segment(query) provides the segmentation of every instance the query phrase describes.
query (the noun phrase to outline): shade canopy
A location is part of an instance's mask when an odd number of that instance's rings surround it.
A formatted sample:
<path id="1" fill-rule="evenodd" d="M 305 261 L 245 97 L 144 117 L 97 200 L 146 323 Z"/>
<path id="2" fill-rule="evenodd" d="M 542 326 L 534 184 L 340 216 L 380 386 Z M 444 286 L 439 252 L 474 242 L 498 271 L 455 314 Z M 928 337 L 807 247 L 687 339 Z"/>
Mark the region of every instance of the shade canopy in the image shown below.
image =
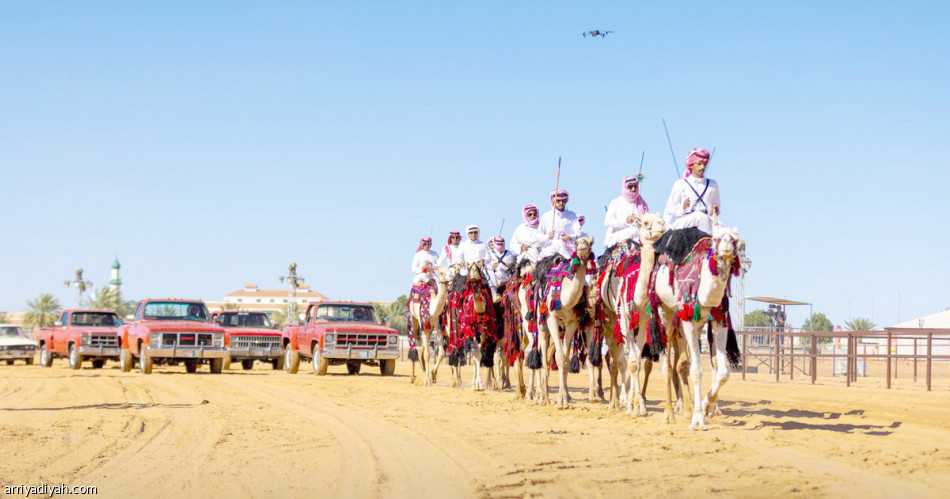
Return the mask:
<path id="1" fill-rule="evenodd" d="M 785 306 L 790 305 L 811 305 L 811 303 L 797 301 L 777 298 L 767 297 L 748 297 L 747 300 L 750 300 Z"/>

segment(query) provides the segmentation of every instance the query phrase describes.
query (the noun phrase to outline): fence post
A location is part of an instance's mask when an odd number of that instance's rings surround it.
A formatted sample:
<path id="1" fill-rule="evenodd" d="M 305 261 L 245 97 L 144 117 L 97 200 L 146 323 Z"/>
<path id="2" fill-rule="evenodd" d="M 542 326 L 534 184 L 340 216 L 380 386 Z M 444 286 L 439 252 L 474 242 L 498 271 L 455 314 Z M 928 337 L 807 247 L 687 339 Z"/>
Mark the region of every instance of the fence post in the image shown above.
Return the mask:
<path id="1" fill-rule="evenodd" d="M 749 335 L 747 331 L 743 335 L 743 342 L 742 365 L 742 380 L 746 379 L 748 353 L 747 344 Z"/>
<path id="2" fill-rule="evenodd" d="M 913 340 L 914 342 L 914 346 L 913 369 L 913 379 L 916 384 L 917 381 L 917 364 L 918 344 L 917 340 L 919 339 L 915 336 Z"/>
<path id="3" fill-rule="evenodd" d="M 793 380 L 794 378 L 794 354 L 795 356 L 794 349 L 794 335 L 789 335 L 790 343 L 790 379 Z"/>
<path id="4" fill-rule="evenodd" d="M 851 332 L 847 335 L 848 345 L 846 351 L 847 351 L 846 358 L 846 379 L 847 377 L 846 386 L 850 388 L 851 381 L 852 369 L 851 360 L 852 362 L 851 351 L 853 345 L 852 336 Z"/>
<path id="5" fill-rule="evenodd" d="M 775 355 L 774 359 L 775 375 L 775 381 L 779 383 L 781 367 L 780 350 L 780 337 L 777 331 L 774 335 Z"/>
<path id="6" fill-rule="evenodd" d="M 926 369 L 927 387 L 927 391 L 931 391 L 932 369 L 932 345 L 933 333 L 928 331 L 927 340 L 927 364 Z"/>
<path id="7" fill-rule="evenodd" d="M 811 345 L 811 383 L 815 385 L 816 379 L 817 357 L 817 350 L 816 335 L 812 334 L 811 339 L 812 344 Z"/>
<path id="8" fill-rule="evenodd" d="M 886 385 L 887 389 L 891 389 L 891 357 L 892 339 L 892 335 L 889 330 L 887 333 L 887 341 L 886 364 Z"/>

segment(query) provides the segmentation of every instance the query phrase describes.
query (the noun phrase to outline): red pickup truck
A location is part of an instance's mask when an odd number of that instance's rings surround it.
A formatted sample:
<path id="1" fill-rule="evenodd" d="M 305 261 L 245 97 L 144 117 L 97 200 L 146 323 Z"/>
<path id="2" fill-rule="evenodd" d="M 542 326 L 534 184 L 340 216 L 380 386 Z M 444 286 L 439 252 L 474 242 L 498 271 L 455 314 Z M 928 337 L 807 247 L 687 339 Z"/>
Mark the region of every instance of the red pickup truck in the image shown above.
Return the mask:
<path id="1" fill-rule="evenodd" d="M 298 371 L 301 358 L 312 359 L 314 375 L 325 375 L 329 365 L 345 364 L 349 374 L 358 374 L 362 364 L 378 365 L 382 375 L 394 375 L 396 359 L 400 357 L 397 331 L 381 325 L 372 304 L 323 301 L 309 304 L 304 324 L 286 327 L 283 331 L 283 343 L 285 354 L 284 368 L 292 375 Z"/>
<path id="2" fill-rule="evenodd" d="M 275 370 L 283 369 L 284 363 L 284 356 L 281 331 L 276 330 L 265 313 L 261 312 L 227 311 L 217 311 L 212 314 L 212 321 L 224 328 L 229 355 L 225 361 L 224 369 L 229 369 L 231 361 L 240 361 L 244 370 L 252 370 L 255 360 L 270 362 Z"/>
<path id="3" fill-rule="evenodd" d="M 210 321 L 210 315 L 204 303 L 199 300 L 165 299 L 149 299 L 139 302 L 133 315 L 129 317 L 130 321 L 120 326 L 118 332 L 121 342 L 120 369 L 125 372 L 131 371 L 137 359 L 142 373 L 150 374 L 155 364 L 176 365 L 180 362 L 184 363 L 187 372 L 194 373 L 200 363 L 208 363 L 212 373 L 221 373 L 227 353 L 225 330 Z"/>
<path id="4" fill-rule="evenodd" d="M 50 367 L 55 357 L 67 357 L 71 369 L 81 369 L 84 360 L 91 359 L 93 368 L 102 368 L 107 360 L 118 360 L 120 351 L 117 333 L 117 327 L 122 323 L 115 312 L 104 310 L 77 310 L 64 310 L 53 327 L 41 328 L 37 334 L 40 352 L 40 366 Z"/>

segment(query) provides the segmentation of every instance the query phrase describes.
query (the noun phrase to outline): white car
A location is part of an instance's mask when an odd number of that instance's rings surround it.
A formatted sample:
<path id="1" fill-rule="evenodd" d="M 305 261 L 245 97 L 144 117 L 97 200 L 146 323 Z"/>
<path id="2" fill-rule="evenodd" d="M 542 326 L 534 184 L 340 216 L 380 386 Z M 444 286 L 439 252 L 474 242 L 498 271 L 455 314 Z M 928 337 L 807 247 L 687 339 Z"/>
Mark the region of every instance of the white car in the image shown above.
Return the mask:
<path id="1" fill-rule="evenodd" d="M 37 350 L 37 342 L 27 337 L 19 326 L 8 325 L 0 324 L 0 361 L 5 360 L 8 364 L 12 365 L 15 360 L 24 360 L 27 365 L 32 365 L 34 361 L 34 357 Z"/>

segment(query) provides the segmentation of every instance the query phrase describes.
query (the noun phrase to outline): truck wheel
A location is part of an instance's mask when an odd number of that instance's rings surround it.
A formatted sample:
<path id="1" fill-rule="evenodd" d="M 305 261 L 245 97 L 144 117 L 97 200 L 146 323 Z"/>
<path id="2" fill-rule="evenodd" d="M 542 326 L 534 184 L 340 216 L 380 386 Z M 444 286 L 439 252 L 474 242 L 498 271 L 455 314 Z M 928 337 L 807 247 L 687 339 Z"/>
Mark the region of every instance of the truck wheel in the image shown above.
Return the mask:
<path id="1" fill-rule="evenodd" d="M 319 347 L 315 346 L 313 350 L 313 373 L 318 376 L 326 375 L 328 367 L 328 360 L 321 355 L 319 351 Z"/>
<path id="2" fill-rule="evenodd" d="M 78 352 L 78 350 L 75 344 L 70 344 L 68 351 L 69 367 L 74 370 L 79 370 L 82 366 L 83 358 Z"/>
<path id="3" fill-rule="evenodd" d="M 34 359 L 32 358 L 27 358 L 26 360 L 25 358 L 26 365 L 33 365 L 34 363 Z"/>
<path id="4" fill-rule="evenodd" d="M 92 361 L 92 367 L 95 369 L 100 369 L 104 366 L 105 362 L 105 360 L 101 359 L 97 359 Z"/>
<path id="5" fill-rule="evenodd" d="M 40 365 L 47 368 L 51 366 L 53 359 L 53 355 L 44 344 L 40 352 Z"/>
<path id="6" fill-rule="evenodd" d="M 214 359 L 211 359 L 211 363 L 210 367 L 211 373 L 215 374 L 219 374 L 222 372 L 224 364 L 224 358 L 218 358 Z"/>
<path id="7" fill-rule="evenodd" d="M 284 357 L 281 357 L 273 360 L 272 363 L 273 370 L 283 370 L 284 368 L 285 363 L 284 361 Z"/>
<path id="8" fill-rule="evenodd" d="M 198 367 L 198 363 L 197 359 L 189 359 L 184 361 L 185 368 L 187 373 L 195 373 Z"/>
<path id="9" fill-rule="evenodd" d="M 347 368 L 348 374 L 353 375 L 358 375 L 360 371 L 362 363 L 347 363 Z"/>
<path id="10" fill-rule="evenodd" d="M 123 349 L 120 353 L 119 360 L 119 365 L 120 371 L 125 372 L 130 372 L 133 367 L 133 358 L 131 352 L 128 350 Z"/>
<path id="11" fill-rule="evenodd" d="M 230 355 L 226 355 L 223 360 L 223 365 L 222 369 L 225 370 L 230 370 L 231 366 L 231 359 Z"/>
<path id="12" fill-rule="evenodd" d="M 140 358 L 140 370 L 142 374 L 151 374 L 153 367 L 153 360 L 147 351 L 139 350 L 141 351 Z"/>
<path id="13" fill-rule="evenodd" d="M 300 357 L 299 352 L 294 350 L 288 345 L 285 353 L 284 366 L 286 371 L 290 374 L 295 374 L 299 371 Z"/>
<path id="14" fill-rule="evenodd" d="M 254 360 L 250 359 L 246 359 L 241 361 L 241 363 L 243 370 L 252 370 L 254 365 Z"/>
<path id="15" fill-rule="evenodd" d="M 380 361 L 380 372 L 382 376 L 390 376 L 394 375 L 396 362 L 395 359 L 384 360 Z"/>

